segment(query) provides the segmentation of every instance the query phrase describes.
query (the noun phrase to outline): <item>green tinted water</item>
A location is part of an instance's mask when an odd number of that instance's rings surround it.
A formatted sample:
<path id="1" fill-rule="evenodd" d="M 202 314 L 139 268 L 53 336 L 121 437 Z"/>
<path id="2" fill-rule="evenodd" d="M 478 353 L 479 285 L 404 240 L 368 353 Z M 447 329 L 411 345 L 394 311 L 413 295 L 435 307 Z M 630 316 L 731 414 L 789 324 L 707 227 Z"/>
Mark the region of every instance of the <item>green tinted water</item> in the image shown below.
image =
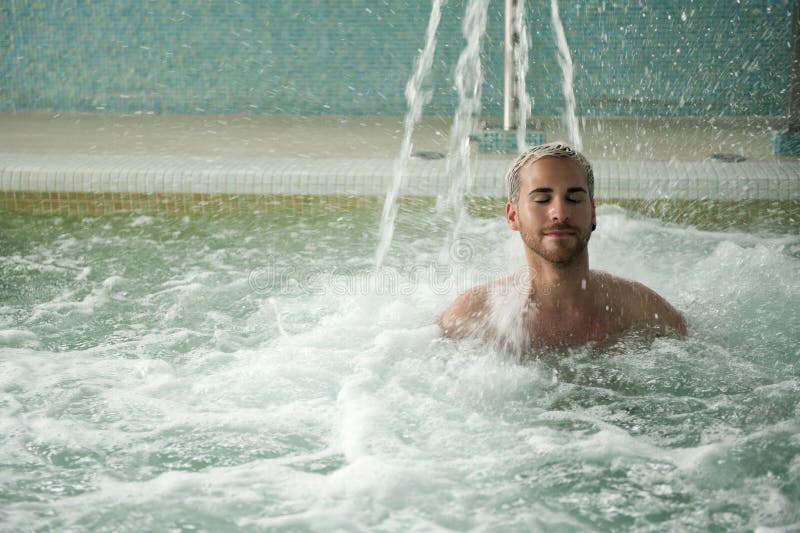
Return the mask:
<path id="1" fill-rule="evenodd" d="M 795 229 L 774 225 L 708 230 L 662 222 L 604 205 L 590 247 L 593 266 L 642 281 L 660 292 L 688 316 L 691 331 L 688 340 L 624 341 L 600 355 L 586 348 L 520 363 L 480 343 L 442 340 L 434 319 L 457 293 L 474 282 L 509 272 L 522 263 L 520 245 L 500 218 L 473 218 L 457 248 L 443 248 L 449 224 L 425 206 L 402 210 L 386 271 L 371 275 L 380 205 L 276 207 L 266 212 L 227 218 L 174 218 L 136 214 L 91 218 L 54 218 L 4 212 L 0 214 L 0 508 L 1 529 L 142 530 L 394 530 L 448 528 L 458 530 L 719 530 L 800 524 L 800 302 L 800 239 Z"/>

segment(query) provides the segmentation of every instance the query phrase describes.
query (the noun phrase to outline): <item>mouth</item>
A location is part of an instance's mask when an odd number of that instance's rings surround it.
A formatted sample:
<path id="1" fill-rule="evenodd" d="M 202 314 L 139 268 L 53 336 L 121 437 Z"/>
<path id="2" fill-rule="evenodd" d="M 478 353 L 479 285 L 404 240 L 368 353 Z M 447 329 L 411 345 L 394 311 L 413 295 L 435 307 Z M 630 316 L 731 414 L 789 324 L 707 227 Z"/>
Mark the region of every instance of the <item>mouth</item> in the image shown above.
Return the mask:
<path id="1" fill-rule="evenodd" d="M 544 237 L 559 238 L 563 238 L 575 236 L 578 232 L 572 228 L 562 228 L 552 228 L 544 231 Z"/>

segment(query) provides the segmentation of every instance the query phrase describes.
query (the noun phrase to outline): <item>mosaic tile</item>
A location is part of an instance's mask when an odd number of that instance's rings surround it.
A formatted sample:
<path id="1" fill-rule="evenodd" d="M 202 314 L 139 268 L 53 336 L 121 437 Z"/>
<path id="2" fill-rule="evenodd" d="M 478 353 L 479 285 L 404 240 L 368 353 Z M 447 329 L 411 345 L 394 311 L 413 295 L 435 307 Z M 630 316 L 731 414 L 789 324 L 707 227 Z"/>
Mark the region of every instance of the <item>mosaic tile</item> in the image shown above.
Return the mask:
<path id="1" fill-rule="evenodd" d="M 404 90 L 425 35 L 431 2 L 345 1 L 310 0 L 301 2 L 158 0 L 119 0 L 102 2 L 29 0 L 0 3 L 0 111 L 32 110 L 181 113 L 403 115 L 406 109 Z M 790 60 L 791 1 L 767 0 L 740 2 L 695 1 L 621 2 L 589 0 L 578 3 L 562 2 L 561 14 L 574 65 L 578 115 L 675 115 L 783 115 Z M 527 0 L 526 8 L 531 47 L 527 84 L 538 116 L 555 116 L 565 109 L 548 0 Z M 454 69 L 465 41 L 462 31 L 464 0 L 445 2 L 439 27 L 433 69 L 424 83 L 432 98 L 424 113 L 451 116 L 456 104 Z M 502 115 L 503 2 L 491 2 L 481 52 L 483 76 L 482 101 L 484 116 Z"/>

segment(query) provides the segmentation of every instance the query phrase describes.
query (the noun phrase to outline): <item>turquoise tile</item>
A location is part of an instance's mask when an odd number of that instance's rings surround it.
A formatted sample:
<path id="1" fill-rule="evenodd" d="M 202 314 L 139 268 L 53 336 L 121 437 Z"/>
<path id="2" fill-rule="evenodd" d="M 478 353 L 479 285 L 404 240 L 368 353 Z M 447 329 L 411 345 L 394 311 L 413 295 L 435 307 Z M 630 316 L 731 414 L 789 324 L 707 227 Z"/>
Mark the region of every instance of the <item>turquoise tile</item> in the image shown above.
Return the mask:
<path id="1" fill-rule="evenodd" d="M 0 110 L 150 111 L 223 113 L 354 114 L 402 115 L 406 108 L 404 89 L 425 34 L 431 2 L 357 0 L 285 2 L 254 0 L 176 0 L 26 1 L 0 0 Z M 791 17 L 789 0 L 758 0 L 720 3 L 712 0 L 640 2 L 588 1 L 562 4 L 562 16 L 575 67 L 575 91 L 580 115 L 783 115 L 790 57 Z M 528 85 L 536 115 L 560 115 L 565 108 L 548 0 L 526 1 L 531 46 Z M 425 114 L 450 115 L 457 104 L 453 71 L 465 41 L 461 30 L 465 0 L 450 0 L 443 8 L 433 69 L 425 83 L 433 92 Z M 491 2 L 481 54 L 484 79 L 482 91 L 483 115 L 498 116 L 502 113 L 503 17 L 502 2 Z"/>

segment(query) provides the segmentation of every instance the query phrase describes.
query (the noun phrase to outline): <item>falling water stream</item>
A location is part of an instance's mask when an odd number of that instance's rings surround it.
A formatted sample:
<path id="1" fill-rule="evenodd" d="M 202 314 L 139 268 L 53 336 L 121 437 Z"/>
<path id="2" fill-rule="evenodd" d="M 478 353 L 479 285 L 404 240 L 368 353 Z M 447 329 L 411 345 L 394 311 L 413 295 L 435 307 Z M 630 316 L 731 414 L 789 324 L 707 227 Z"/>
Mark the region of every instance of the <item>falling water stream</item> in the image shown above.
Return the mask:
<path id="1" fill-rule="evenodd" d="M 571 144 L 578 150 L 582 150 L 582 140 L 576 115 L 576 102 L 573 83 L 574 71 L 571 55 L 564 29 L 560 16 L 558 2 L 557 0 L 551 0 L 551 19 L 558 47 L 558 61 L 562 71 L 562 87 L 565 99 L 566 108 L 564 117 L 569 132 Z"/>
<path id="2" fill-rule="evenodd" d="M 451 127 L 446 165 L 446 172 L 451 184 L 446 204 L 455 221 L 449 243 L 455 243 L 465 216 L 464 197 L 472 187 L 472 177 L 470 165 L 470 137 L 481 109 L 481 86 L 482 78 L 480 56 L 481 38 L 485 32 L 489 0 L 470 0 L 466 8 L 463 26 L 463 32 L 467 42 L 460 56 L 455 69 L 455 79 L 458 96 L 458 104 Z M 431 67 L 436 44 L 435 36 L 441 13 L 441 0 L 436 0 L 433 4 L 426 34 L 426 44 L 417 61 L 415 70 L 406 87 L 406 96 L 408 107 L 404 125 L 405 131 L 399 156 L 395 162 L 393 182 L 385 200 L 381 219 L 379 243 L 377 248 L 375 262 L 376 271 L 381 268 L 391 245 L 397 211 L 397 198 L 404 179 L 411 156 L 413 128 L 420 120 L 426 95 L 420 88 Z M 452 245 L 448 243 L 443 250 L 448 251 Z"/>
<path id="3" fill-rule="evenodd" d="M 416 62 L 414 71 L 406 86 L 405 94 L 408 107 L 404 122 L 404 135 L 399 155 L 394 164 L 392 185 L 386 196 L 381 218 L 379 243 L 376 251 L 375 264 L 376 270 L 380 269 L 391 244 L 397 211 L 397 198 L 406 174 L 412 151 L 412 137 L 415 126 L 419 123 L 428 93 L 422 90 L 422 84 L 425 78 L 431 70 L 436 43 L 435 35 L 440 21 L 442 0 L 434 0 L 432 6 L 426 33 L 425 45 Z"/>
<path id="4" fill-rule="evenodd" d="M 467 43 L 460 56 L 455 71 L 456 85 L 458 96 L 458 104 L 450 131 L 447 165 L 447 173 L 451 181 L 451 185 L 446 204 L 459 222 L 463 216 L 463 197 L 470 191 L 472 184 L 472 174 L 470 164 L 470 137 L 481 109 L 481 88 L 482 76 L 480 56 L 481 38 L 485 31 L 487 16 L 488 0 L 470 0 L 467 6 L 464 19 L 463 30 Z M 455 235 L 457 234 L 458 222 Z"/>
<path id="5" fill-rule="evenodd" d="M 527 122 L 532 110 L 532 100 L 526 89 L 526 80 L 528 69 L 529 36 L 525 22 L 525 0 L 518 0 L 515 6 L 514 21 L 514 30 L 519 40 L 514 49 L 515 75 L 515 95 L 517 103 L 516 113 L 517 147 L 519 152 L 523 152 L 526 148 L 526 138 Z"/>

